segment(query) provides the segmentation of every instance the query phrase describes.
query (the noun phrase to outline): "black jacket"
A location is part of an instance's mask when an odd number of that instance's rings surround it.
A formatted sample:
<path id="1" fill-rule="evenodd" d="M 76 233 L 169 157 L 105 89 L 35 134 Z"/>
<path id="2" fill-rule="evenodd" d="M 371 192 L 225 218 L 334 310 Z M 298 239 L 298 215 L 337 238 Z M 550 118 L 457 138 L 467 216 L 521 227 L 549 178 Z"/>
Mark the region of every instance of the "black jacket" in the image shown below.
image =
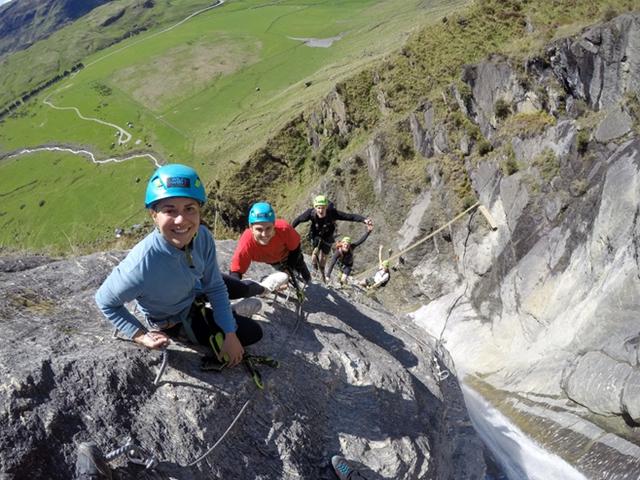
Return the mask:
<path id="1" fill-rule="evenodd" d="M 354 262 L 353 253 L 354 249 L 360 245 L 368 238 L 370 232 L 368 229 L 363 236 L 355 242 L 351 243 L 351 247 L 348 252 L 343 254 L 340 250 L 336 249 L 331 259 L 327 272 L 326 276 L 330 277 L 333 269 L 336 263 L 338 262 L 344 266 L 348 267 L 352 267 Z"/>
<path id="2" fill-rule="evenodd" d="M 310 221 L 311 223 L 309 233 L 311 239 L 318 237 L 329 243 L 333 243 L 336 226 L 336 221 L 341 220 L 355 222 L 364 222 L 365 218 L 362 215 L 342 212 L 336 209 L 332 202 L 330 203 L 324 218 L 319 218 L 316 213 L 314 208 L 310 208 L 294 219 L 291 225 L 295 228 L 298 224 Z"/>

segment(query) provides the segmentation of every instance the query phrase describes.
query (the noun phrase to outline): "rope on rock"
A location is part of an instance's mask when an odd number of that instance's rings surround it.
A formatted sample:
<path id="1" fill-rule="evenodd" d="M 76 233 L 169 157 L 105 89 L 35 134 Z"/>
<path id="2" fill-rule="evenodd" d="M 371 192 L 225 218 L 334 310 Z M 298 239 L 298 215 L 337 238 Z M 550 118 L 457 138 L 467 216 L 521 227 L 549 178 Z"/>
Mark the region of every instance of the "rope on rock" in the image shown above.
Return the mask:
<path id="1" fill-rule="evenodd" d="M 163 374 L 168 362 L 168 357 L 169 353 L 167 348 L 162 349 L 162 360 L 160 368 L 155 378 L 153 383 L 157 386 L 159 382 L 161 377 Z"/>
<path id="2" fill-rule="evenodd" d="M 200 456 L 188 464 L 184 465 L 184 467 L 190 467 L 194 466 L 203 460 L 215 450 L 217 446 L 221 443 L 245 411 L 250 403 L 255 397 L 259 390 L 254 390 L 241 409 L 235 417 L 229 426 L 216 442 Z M 298 300 L 296 310 L 296 322 L 293 329 L 289 334 L 276 353 L 276 358 L 281 354 L 291 338 L 296 332 L 299 326 L 304 319 L 303 303 L 300 299 L 299 293 L 297 296 Z M 300 288 L 297 286 L 296 290 Z"/>
<path id="3" fill-rule="evenodd" d="M 200 462 L 215 450 L 215 449 L 224 439 L 244 412 L 253 398 L 256 392 L 245 402 L 243 406 L 239 412 L 225 431 L 215 443 L 203 454 L 197 458 L 193 461 L 185 465 L 186 467 L 190 467 L 194 466 Z"/>
<path id="4" fill-rule="evenodd" d="M 496 223 L 486 208 L 478 202 L 476 203 L 457 215 L 451 220 L 426 236 L 403 250 L 391 256 L 387 260 L 389 261 L 397 259 L 407 252 L 430 239 L 443 230 L 461 218 L 474 209 L 479 208 L 479 210 L 487 220 L 492 230 L 498 229 Z M 354 276 L 357 279 L 363 279 L 368 275 L 376 271 L 379 267 L 372 267 Z"/>
<path id="5" fill-rule="evenodd" d="M 487 209 L 477 201 L 476 203 L 457 215 L 451 220 L 426 236 L 398 253 L 386 259 L 390 261 L 398 258 L 407 252 L 430 239 L 443 230 L 476 208 L 483 215 L 490 227 L 494 231 L 498 228 L 497 224 Z M 439 381 L 444 381 L 449 377 L 450 373 L 442 359 L 445 353 L 444 346 L 443 337 L 450 315 L 457 304 L 466 293 L 467 287 L 465 290 L 456 300 L 450 308 L 439 336 L 436 340 L 433 350 L 432 364 L 436 375 Z M 411 333 L 401 325 L 393 321 L 393 324 L 415 340 L 419 344 L 426 347 L 423 341 Z M 355 278 L 364 278 L 371 273 L 377 270 L 377 267 L 373 267 L 355 276 Z M 470 234 L 469 230 L 465 242 L 465 247 Z"/>

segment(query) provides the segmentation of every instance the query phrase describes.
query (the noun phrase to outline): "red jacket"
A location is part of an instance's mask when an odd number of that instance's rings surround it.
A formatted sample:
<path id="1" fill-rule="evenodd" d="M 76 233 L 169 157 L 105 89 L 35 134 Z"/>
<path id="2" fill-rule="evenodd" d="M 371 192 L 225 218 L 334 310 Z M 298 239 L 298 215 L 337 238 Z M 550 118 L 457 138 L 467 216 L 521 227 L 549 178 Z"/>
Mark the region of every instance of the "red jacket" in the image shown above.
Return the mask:
<path id="1" fill-rule="evenodd" d="M 249 228 L 244 231 L 239 240 L 230 264 L 230 272 L 236 272 L 242 275 L 248 270 L 252 261 L 274 264 L 282 262 L 286 260 L 290 252 L 298 248 L 300 244 L 300 237 L 296 230 L 284 220 L 280 219 L 276 219 L 275 224 L 275 234 L 270 241 L 268 245 L 263 246 L 257 243 L 253 238 L 252 232 Z"/>

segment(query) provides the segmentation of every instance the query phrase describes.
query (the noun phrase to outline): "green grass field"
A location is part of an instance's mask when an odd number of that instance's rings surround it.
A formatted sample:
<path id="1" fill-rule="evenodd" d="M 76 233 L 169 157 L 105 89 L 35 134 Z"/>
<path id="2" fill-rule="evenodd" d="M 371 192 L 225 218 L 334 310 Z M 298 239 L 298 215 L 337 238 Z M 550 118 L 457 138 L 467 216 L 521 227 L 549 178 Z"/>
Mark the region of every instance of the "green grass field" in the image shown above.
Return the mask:
<path id="1" fill-rule="evenodd" d="M 153 169 L 149 160 L 134 160 L 119 164 L 93 164 L 80 157 L 75 158 L 55 152 L 44 152 L 5 160 L 2 165 L 3 188 L 0 212 L 0 224 L 3 232 L 0 247 L 27 246 L 32 249 L 52 251 L 56 253 L 93 242 L 98 238 L 114 238 L 115 226 L 128 227 L 146 220 L 143 203 L 145 184 L 144 180 Z M 13 190 L 4 191 L 4 179 L 11 179 Z M 131 202 L 131 192 L 139 201 Z M 121 224 L 113 221 L 116 217 L 120 219 Z"/>
<path id="2" fill-rule="evenodd" d="M 139 152 L 151 152 L 162 161 L 179 161 L 196 166 L 206 182 L 226 178 L 232 164 L 241 163 L 283 124 L 328 92 L 335 83 L 400 46 L 411 31 L 466 3 L 461 0 L 348 0 L 289 0 L 273 2 L 258 0 L 229 0 L 222 6 L 208 11 L 166 32 L 168 23 L 82 59 L 87 68 L 40 93 L 17 112 L 0 123 L 0 153 L 27 147 L 62 144 L 90 149 L 99 159 Z M 73 246 L 90 244 L 111 236 L 114 228 L 140 222 L 144 215 L 140 208 L 144 182 L 154 167 L 148 159 L 97 166 L 83 157 L 60 153 L 38 153 L 0 161 L 0 195 L 4 200 L 0 219 L 5 227 L 0 234 L 0 246 L 31 249 L 53 248 L 63 250 Z M 45 98 L 58 107 L 77 107 L 82 115 L 123 127 L 133 136 L 130 142 L 119 146 L 114 127 L 82 119 L 72 110 L 56 110 L 42 103 Z M 290 37 L 323 39 L 342 36 L 328 48 L 312 48 Z M 203 1 L 180 2 L 193 5 L 193 11 L 203 7 Z M 82 21 L 67 27 L 82 33 Z"/>

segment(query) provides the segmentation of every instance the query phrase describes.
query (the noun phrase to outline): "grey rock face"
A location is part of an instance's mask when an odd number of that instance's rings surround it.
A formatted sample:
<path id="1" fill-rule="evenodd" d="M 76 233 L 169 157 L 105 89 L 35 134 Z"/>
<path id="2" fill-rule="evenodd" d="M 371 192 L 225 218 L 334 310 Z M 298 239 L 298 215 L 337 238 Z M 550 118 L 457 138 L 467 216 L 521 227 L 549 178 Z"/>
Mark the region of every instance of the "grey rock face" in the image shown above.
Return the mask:
<path id="1" fill-rule="evenodd" d="M 569 374 L 564 387 L 568 397 L 580 404 L 587 405 L 590 410 L 603 415 L 625 414 L 637 413 L 640 400 L 634 396 L 640 387 L 640 373 L 627 363 L 619 362 L 599 352 L 591 351 L 576 359 L 576 364 L 573 371 Z M 630 402 L 629 409 L 626 402 Z"/>
<path id="2" fill-rule="evenodd" d="M 94 305 L 93 296 L 100 283 L 125 254 L 120 251 L 52 262 L 19 271 L 0 272 L 0 309 L 5 347 L 0 351 L 0 474 L 7 479 L 35 478 L 72 479 L 76 444 L 93 439 L 105 452 L 121 446 L 128 435 L 161 461 L 154 473 L 141 473 L 142 467 L 120 461 L 111 463 L 121 478 L 182 478 L 331 479 L 330 456 L 339 452 L 361 464 L 372 478 L 483 479 L 482 448 L 470 425 L 454 375 L 441 384 L 433 377 L 431 347 L 413 325 L 402 323 L 372 303 L 370 308 L 318 285 L 309 286 L 304 318 L 297 317 L 291 303 L 266 303 L 260 319 L 266 337 L 250 351 L 273 356 L 282 363 L 279 369 L 260 368 L 267 387 L 260 392 L 241 367 L 219 373 L 199 371 L 200 348 L 173 343 L 169 348 L 169 365 L 158 386 L 152 384 L 160 362 L 160 354 L 111 337 L 111 328 Z M 187 466 L 218 440 L 247 402 L 246 410 L 221 444 L 199 464 Z M 233 242 L 219 242 L 221 264 L 227 265 Z M 270 271 L 269 267 L 249 272 L 258 277 Z"/>
<path id="3" fill-rule="evenodd" d="M 440 334 L 452 356 L 457 371 L 491 387 L 484 393 L 534 439 L 572 463 L 589 478 L 635 478 L 640 467 L 639 405 L 640 265 L 640 143 L 634 118 L 624 101 L 628 92 L 637 93 L 640 74 L 640 14 L 629 14 L 588 29 L 575 38 L 556 42 L 550 50 L 550 61 L 528 61 L 528 82 L 515 82 L 514 69 L 506 59 L 496 58 L 465 68 L 462 76 L 473 92 L 463 109 L 493 143 L 496 150 L 464 165 L 479 201 L 488 208 L 499 227 L 493 232 L 477 211 L 452 226 L 451 243 L 406 255 L 409 270 L 422 292 L 428 292 L 427 305 L 411 315 L 415 322 L 437 338 Z M 428 232 L 425 227 L 433 218 L 433 199 L 442 197 L 447 186 L 434 182 L 414 201 L 396 241 L 401 246 L 410 245 Z M 554 120 L 538 130 L 505 134 L 493 111 L 498 98 L 510 104 L 510 112 L 555 114 Z M 584 101 L 594 110 L 602 110 L 600 124 L 585 132 L 579 117 L 586 115 Z M 522 87 L 526 83 L 550 94 L 545 102 Z M 502 167 L 508 151 L 515 165 L 510 171 Z M 397 292 L 412 300 L 417 293 Z M 557 93 L 558 80 L 565 90 Z M 451 211 L 445 221 L 459 212 Z"/>
<path id="4" fill-rule="evenodd" d="M 618 17 L 605 24 L 592 27 L 579 37 L 560 41 L 550 48 L 549 55 L 552 66 L 558 78 L 573 97 L 584 100 L 593 108 L 598 110 L 611 107 L 620 101 L 626 92 L 637 92 L 640 88 L 640 21 L 637 15 L 627 14 Z"/>
<path id="5" fill-rule="evenodd" d="M 623 136 L 631 131 L 633 124 L 633 118 L 628 113 L 618 106 L 618 107 L 611 109 L 607 114 L 605 118 L 600 124 L 595 133 L 595 138 L 598 142 L 605 143 Z"/>
<path id="6" fill-rule="evenodd" d="M 495 114 L 495 105 L 499 99 L 511 105 L 518 98 L 523 96 L 522 90 L 518 87 L 518 83 L 514 73 L 508 63 L 504 61 L 488 61 L 475 66 L 467 67 L 463 73 L 462 78 L 472 89 L 473 97 L 471 101 L 470 118 L 478 124 L 484 136 L 491 139 L 497 126 L 498 121 Z"/>
<path id="7" fill-rule="evenodd" d="M 423 113 L 424 123 L 425 126 L 423 127 L 416 113 L 411 114 L 409 118 L 410 126 L 414 144 L 417 151 L 421 153 L 425 158 L 429 158 L 434 155 L 433 134 L 434 123 L 433 118 L 433 108 L 427 104 Z"/>

